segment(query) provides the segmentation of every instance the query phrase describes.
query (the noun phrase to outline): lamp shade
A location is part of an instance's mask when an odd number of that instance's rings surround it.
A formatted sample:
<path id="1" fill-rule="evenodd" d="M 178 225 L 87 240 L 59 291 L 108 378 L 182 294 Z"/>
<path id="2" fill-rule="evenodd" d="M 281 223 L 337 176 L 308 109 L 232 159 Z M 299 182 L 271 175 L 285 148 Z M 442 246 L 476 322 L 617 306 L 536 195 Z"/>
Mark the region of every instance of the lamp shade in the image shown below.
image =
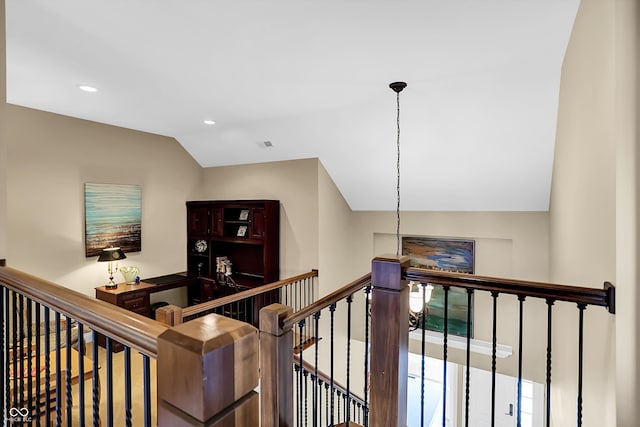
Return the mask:
<path id="1" fill-rule="evenodd" d="M 118 247 L 112 247 L 103 249 L 97 261 L 100 262 L 118 261 L 126 258 L 126 256 L 122 250 Z"/>
<path id="2" fill-rule="evenodd" d="M 430 301 L 433 288 L 433 286 L 429 284 L 423 286 L 419 283 L 411 281 L 408 285 L 410 289 L 410 298 L 409 300 L 410 310 L 415 313 L 421 313 L 424 309 L 424 305 Z"/>

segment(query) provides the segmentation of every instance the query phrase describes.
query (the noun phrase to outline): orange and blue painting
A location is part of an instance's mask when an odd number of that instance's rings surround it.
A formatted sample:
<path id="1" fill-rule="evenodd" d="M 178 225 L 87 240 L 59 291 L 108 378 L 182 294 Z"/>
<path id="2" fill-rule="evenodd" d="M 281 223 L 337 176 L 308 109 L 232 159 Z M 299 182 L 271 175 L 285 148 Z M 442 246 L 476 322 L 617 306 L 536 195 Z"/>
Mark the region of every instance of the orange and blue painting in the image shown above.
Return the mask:
<path id="1" fill-rule="evenodd" d="M 141 185 L 85 183 L 85 253 L 86 257 L 98 256 L 105 247 L 119 247 L 125 252 L 136 252 L 141 251 Z"/>
<path id="2" fill-rule="evenodd" d="M 410 263 L 412 267 L 449 271 L 474 274 L 474 256 L 475 244 L 474 240 L 446 239 L 423 237 L 402 237 L 402 254 L 410 257 Z M 448 333 L 467 337 L 467 330 L 473 338 L 473 298 L 469 307 L 467 291 L 461 288 L 451 287 L 448 296 L 448 308 L 447 317 Z M 431 300 L 427 303 L 428 313 L 426 320 L 426 329 L 436 331 L 443 332 L 445 323 L 444 312 L 444 291 L 442 286 L 434 285 Z M 471 324 L 467 322 L 467 313 L 471 311 Z"/>

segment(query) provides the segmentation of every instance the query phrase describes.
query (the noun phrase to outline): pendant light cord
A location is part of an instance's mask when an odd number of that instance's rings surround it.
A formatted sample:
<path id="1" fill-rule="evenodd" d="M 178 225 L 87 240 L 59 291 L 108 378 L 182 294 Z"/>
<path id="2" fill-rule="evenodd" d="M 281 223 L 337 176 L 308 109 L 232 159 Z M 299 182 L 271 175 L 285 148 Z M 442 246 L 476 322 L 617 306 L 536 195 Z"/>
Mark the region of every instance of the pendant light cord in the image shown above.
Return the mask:
<path id="1" fill-rule="evenodd" d="M 396 256 L 400 256 L 400 98 L 400 92 L 396 92 L 397 98 L 397 183 L 396 190 L 397 194 L 396 215 L 397 222 L 396 233 L 396 241 L 397 245 L 396 252 Z"/>

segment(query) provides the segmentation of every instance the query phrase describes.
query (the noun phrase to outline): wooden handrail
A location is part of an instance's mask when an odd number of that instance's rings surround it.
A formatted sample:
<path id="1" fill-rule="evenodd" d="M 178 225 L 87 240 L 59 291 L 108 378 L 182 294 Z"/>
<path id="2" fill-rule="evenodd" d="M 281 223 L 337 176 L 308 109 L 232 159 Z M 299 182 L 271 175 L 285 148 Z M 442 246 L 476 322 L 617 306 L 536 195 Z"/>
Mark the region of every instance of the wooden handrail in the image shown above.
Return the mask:
<path id="1" fill-rule="evenodd" d="M 509 279 L 481 276 L 436 270 L 411 267 L 406 269 L 405 278 L 411 280 L 478 290 L 524 296 L 534 297 L 558 301 L 574 302 L 580 304 L 602 306 L 607 308 L 610 313 L 615 314 L 615 288 L 610 282 L 605 282 L 603 289 L 564 285 Z"/>
<path id="2" fill-rule="evenodd" d="M 295 276 L 265 285 L 254 288 L 206 302 L 184 308 L 181 315 L 185 318 L 232 303 L 256 296 L 273 290 L 278 289 L 290 284 L 310 278 L 318 277 L 318 270 L 312 270 L 312 271 Z"/>
<path id="3" fill-rule="evenodd" d="M 73 290 L 39 278 L 9 267 L 0 267 L 0 283 L 7 288 L 31 299 L 62 314 L 78 321 L 84 325 L 150 357 L 157 358 L 157 337 L 167 330 L 167 326 L 146 317 L 105 302 L 92 298 Z"/>
<path id="4" fill-rule="evenodd" d="M 354 281 L 324 297 L 283 319 L 280 326 L 284 329 L 289 328 L 300 321 L 333 304 L 362 289 L 371 284 L 371 273 L 367 273 Z"/>

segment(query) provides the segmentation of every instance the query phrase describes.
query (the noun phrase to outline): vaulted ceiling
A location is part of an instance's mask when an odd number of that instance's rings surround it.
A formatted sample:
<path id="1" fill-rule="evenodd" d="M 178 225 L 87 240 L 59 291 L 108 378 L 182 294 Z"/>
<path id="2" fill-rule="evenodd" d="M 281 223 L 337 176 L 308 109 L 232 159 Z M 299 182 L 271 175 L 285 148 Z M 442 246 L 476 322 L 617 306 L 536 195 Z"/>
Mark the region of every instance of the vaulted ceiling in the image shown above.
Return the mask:
<path id="1" fill-rule="evenodd" d="M 7 38 L 7 98 L 10 103 L 104 123 L 173 137 L 204 167 L 319 157 L 353 210 L 394 210 L 396 193 L 396 96 L 387 84 L 402 79 L 409 85 L 400 95 L 401 192 L 403 210 L 523 211 L 547 210 L 549 203 L 561 66 L 580 0 L 328 0 L 324 1 L 140 0 L 6 0 Z M 91 85 L 99 90 L 93 94 L 81 91 L 79 85 Z"/>

